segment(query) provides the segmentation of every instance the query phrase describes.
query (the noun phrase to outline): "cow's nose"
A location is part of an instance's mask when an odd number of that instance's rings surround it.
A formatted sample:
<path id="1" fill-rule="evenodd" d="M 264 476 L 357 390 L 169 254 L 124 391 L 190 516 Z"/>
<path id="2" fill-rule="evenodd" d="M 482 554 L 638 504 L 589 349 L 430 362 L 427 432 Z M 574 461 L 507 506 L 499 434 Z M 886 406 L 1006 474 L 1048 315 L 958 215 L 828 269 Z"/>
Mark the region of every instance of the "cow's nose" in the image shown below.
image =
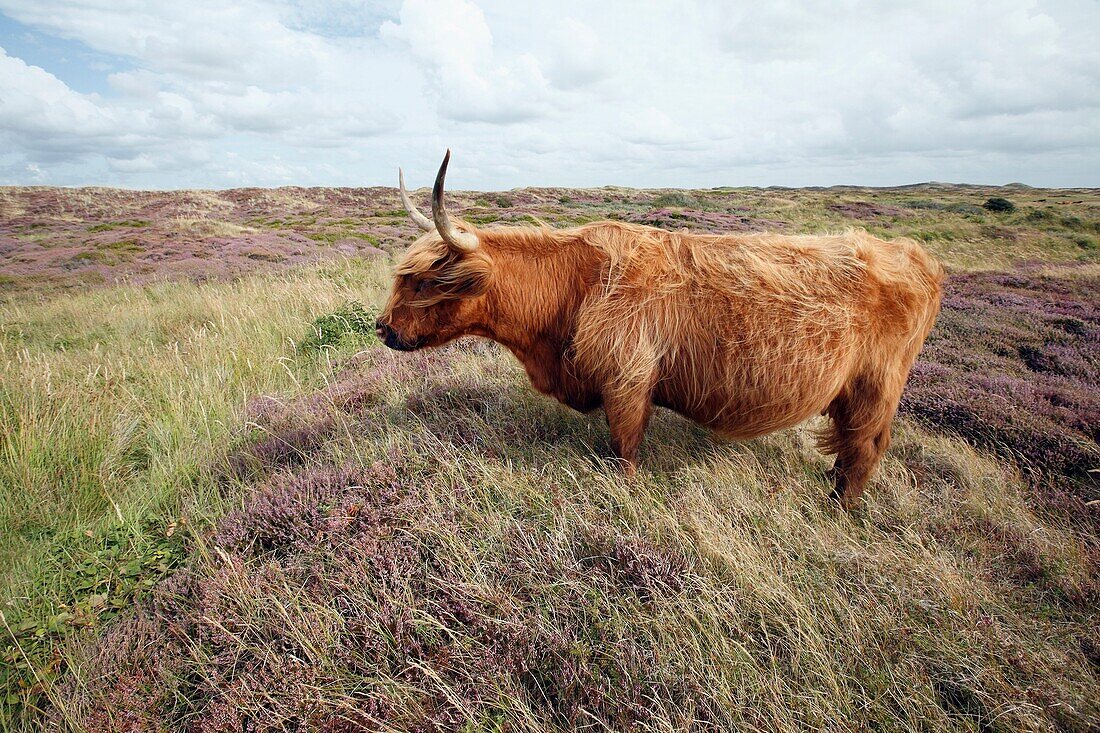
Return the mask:
<path id="1" fill-rule="evenodd" d="M 387 336 L 392 332 L 389 326 L 385 324 L 379 319 L 375 324 L 375 328 L 376 334 L 380 340 L 385 340 Z"/>

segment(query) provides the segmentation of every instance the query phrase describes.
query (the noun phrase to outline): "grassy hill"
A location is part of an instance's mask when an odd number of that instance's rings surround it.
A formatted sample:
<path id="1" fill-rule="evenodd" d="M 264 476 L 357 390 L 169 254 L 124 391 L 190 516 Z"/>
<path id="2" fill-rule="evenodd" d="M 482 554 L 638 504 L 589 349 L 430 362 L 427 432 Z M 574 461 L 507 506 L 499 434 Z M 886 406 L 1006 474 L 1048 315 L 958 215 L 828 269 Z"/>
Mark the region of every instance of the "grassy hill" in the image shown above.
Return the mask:
<path id="1" fill-rule="evenodd" d="M 610 465 L 603 416 L 579 416 L 530 390 L 519 366 L 496 346 L 475 340 L 409 356 L 376 345 L 369 326 L 386 290 L 391 260 L 414 235 L 391 189 L 295 189 L 160 193 L 85 189 L 0 189 L 0 673 L 2 730 L 806 730 L 1091 730 L 1100 724 L 1100 246 L 1100 197 L 1096 191 L 926 185 L 896 189 L 526 190 L 454 194 L 454 209 L 488 227 L 542 220 L 559 226 L 607 217 L 703 231 L 817 231 L 862 225 L 877 234 L 919 237 L 951 270 L 943 315 L 911 377 L 892 447 L 859 512 L 842 514 L 825 503 L 827 462 L 812 448 L 812 424 L 745 444 L 729 444 L 662 410 L 649 428 L 637 477 L 625 479 Z M 997 196 L 1013 202 L 1012 212 L 982 208 Z"/>

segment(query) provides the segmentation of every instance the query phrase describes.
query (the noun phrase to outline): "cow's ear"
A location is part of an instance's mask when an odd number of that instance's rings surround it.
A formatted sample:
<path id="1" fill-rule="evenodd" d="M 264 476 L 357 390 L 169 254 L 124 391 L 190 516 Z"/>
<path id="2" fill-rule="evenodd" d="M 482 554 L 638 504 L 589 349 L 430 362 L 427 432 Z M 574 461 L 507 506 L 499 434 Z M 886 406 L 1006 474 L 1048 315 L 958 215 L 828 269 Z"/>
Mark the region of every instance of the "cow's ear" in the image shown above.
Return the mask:
<path id="1" fill-rule="evenodd" d="M 452 264 L 441 271 L 436 279 L 440 290 L 448 295 L 455 297 L 470 297 L 480 295 L 487 291 L 492 281 L 493 270 L 491 258 L 482 250 L 468 253 L 456 259 Z"/>

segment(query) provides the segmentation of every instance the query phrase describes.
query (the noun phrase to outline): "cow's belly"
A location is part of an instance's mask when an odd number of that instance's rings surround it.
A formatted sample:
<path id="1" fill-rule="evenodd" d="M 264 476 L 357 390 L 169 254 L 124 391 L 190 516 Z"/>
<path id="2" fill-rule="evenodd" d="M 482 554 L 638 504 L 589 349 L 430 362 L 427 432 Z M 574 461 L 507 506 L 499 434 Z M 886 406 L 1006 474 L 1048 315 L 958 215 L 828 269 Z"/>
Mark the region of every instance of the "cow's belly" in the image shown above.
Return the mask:
<path id="1" fill-rule="evenodd" d="M 848 369 L 844 359 L 837 357 L 807 365 L 795 363 L 773 363 L 765 370 L 750 364 L 735 365 L 720 379 L 703 379 L 699 373 L 687 368 L 675 369 L 657 384 L 654 394 L 655 404 L 671 409 L 727 437 L 735 439 L 748 439 L 793 426 L 821 413 L 840 391 L 845 382 Z"/>

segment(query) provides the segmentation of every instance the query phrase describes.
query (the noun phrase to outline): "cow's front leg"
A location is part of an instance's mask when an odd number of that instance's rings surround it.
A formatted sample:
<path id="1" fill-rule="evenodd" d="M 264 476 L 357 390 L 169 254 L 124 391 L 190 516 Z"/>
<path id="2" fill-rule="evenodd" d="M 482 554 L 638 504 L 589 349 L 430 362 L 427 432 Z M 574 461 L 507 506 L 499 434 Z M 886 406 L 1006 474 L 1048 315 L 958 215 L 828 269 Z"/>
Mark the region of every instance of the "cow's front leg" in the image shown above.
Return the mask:
<path id="1" fill-rule="evenodd" d="M 615 392 L 603 395 L 603 403 L 609 426 L 612 450 L 616 457 L 623 462 L 623 469 L 628 476 L 632 476 L 636 471 L 639 448 L 652 411 L 651 395 L 649 389 L 636 389 L 623 392 Z"/>

